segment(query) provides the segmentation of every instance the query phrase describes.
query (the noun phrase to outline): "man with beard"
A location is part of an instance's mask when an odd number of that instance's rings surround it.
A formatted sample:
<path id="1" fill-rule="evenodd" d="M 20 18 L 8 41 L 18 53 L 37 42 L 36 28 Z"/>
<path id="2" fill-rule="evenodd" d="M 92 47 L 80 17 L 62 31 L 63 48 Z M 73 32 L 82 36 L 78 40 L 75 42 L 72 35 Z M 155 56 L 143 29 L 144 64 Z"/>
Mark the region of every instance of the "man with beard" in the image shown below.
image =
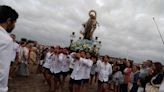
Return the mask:
<path id="1" fill-rule="evenodd" d="M 8 90 L 8 80 L 9 72 L 10 64 L 12 60 L 13 54 L 12 56 L 13 52 L 13 41 L 9 34 L 7 33 L 11 33 L 15 26 L 16 21 L 18 17 L 18 13 L 15 10 L 8 6 L 2 5 L 0 5 L 0 92 L 7 92 Z"/>

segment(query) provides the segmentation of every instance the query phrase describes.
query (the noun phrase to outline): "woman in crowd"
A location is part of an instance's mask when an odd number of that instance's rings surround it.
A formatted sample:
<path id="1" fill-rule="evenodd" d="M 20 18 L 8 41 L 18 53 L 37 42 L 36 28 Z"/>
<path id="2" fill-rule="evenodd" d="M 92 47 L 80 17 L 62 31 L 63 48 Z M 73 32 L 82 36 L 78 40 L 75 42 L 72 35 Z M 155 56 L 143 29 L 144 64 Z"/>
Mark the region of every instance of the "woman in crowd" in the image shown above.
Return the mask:
<path id="1" fill-rule="evenodd" d="M 34 69 L 33 68 L 35 67 L 33 66 L 37 64 L 37 56 L 36 51 L 37 53 L 37 48 L 36 47 L 32 47 L 30 50 L 29 55 L 29 63 L 28 61 L 30 73 L 34 73 Z"/>
<path id="2" fill-rule="evenodd" d="M 114 69 L 113 79 L 114 85 L 114 92 L 120 92 L 120 85 L 121 83 L 122 85 L 121 80 L 124 80 L 124 78 L 122 72 L 120 70 L 119 66 L 115 66 Z M 124 81 L 122 81 L 122 82 L 123 82 Z"/>
<path id="3" fill-rule="evenodd" d="M 130 84 L 131 80 L 132 66 L 132 62 L 128 60 L 127 62 L 126 60 L 126 68 L 124 70 L 124 83 L 121 89 L 121 92 L 128 92 L 128 88 Z"/>
<path id="4" fill-rule="evenodd" d="M 152 90 L 160 90 L 159 89 L 159 88 L 163 80 L 164 76 L 163 67 L 161 63 L 160 62 L 156 62 L 153 64 L 154 70 L 154 72 L 155 76 L 151 79 L 150 84 L 147 84 L 146 87 L 146 92 L 152 92 Z M 150 89 L 150 87 L 151 87 L 151 88 Z M 152 89 L 152 88 L 153 88 L 154 89 Z"/>
<path id="5" fill-rule="evenodd" d="M 132 76 L 131 80 L 132 78 L 131 84 L 132 82 L 132 89 L 131 87 L 130 92 L 137 92 L 138 88 L 138 84 L 137 83 L 139 79 L 140 69 L 140 67 L 136 65 L 133 65 L 132 71 L 133 71 Z M 140 83 L 141 85 L 141 80 Z"/>
<path id="6" fill-rule="evenodd" d="M 18 66 L 17 74 L 21 76 L 25 76 L 28 77 L 29 75 L 29 70 L 28 65 L 29 57 L 28 59 L 29 55 L 30 44 L 25 42 L 21 42 L 20 45 L 19 55 L 20 59 L 19 57 L 20 61 L 20 64 Z"/>

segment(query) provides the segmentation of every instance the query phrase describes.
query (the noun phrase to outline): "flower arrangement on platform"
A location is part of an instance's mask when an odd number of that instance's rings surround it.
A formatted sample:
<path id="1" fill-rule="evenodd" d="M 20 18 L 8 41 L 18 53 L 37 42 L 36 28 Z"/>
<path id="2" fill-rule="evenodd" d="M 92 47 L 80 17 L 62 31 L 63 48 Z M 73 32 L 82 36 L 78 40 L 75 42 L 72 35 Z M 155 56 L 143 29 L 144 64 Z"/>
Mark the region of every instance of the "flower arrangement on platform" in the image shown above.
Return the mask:
<path id="1" fill-rule="evenodd" d="M 98 41 L 98 36 L 97 38 L 96 36 L 94 40 L 81 39 L 81 38 L 80 36 L 78 40 L 75 40 L 75 36 L 76 37 L 74 32 L 73 32 L 70 37 L 71 37 L 71 39 L 70 48 L 69 46 L 70 50 L 75 51 L 79 50 L 83 50 L 87 52 L 89 52 L 93 54 L 98 55 L 99 53 L 99 51 L 101 47 L 101 41 Z"/>

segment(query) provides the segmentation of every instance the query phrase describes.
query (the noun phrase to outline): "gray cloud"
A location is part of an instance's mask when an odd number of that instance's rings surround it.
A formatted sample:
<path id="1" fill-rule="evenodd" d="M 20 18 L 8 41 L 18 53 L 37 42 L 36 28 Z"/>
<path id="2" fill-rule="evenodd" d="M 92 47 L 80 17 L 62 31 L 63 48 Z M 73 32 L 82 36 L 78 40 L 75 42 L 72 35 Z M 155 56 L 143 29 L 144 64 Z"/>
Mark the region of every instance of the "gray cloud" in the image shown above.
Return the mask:
<path id="1" fill-rule="evenodd" d="M 18 20 L 16 28 L 14 31 L 18 38 L 25 37 L 31 39 L 37 40 L 44 44 L 48 44 L 55 45 L 60 44 L 64 46 L 69 46 L 69 36 L 74 30 L 79 37 L 79 32 L 82 23 L 88 19 L 88 12 L 90 9 L 94 9 L 98 12 L 98 17 L 97 19 L 100 24 L 100 27 L 96 29 L 95 36 L 99 36 L 102 41 L 103 46 L 102 47 L 101 52 L 106 54 L 110 54 L 111 56 L 122 57 L 127 57 L 139 62 L 146 59 L 150 59 L 163 62 L 164 48 L 160 39 L 159 35 L 153 22 L 152 17 L 155 17 L 160 29 L 162 34 L 164 34 L 164 13 L 163 9 L 164 1 L 162 0 L 104 0 L 46 0 L 0 0 L 1 4 L 5 4 L 11 6 L 19 12 L 20 16 Z"/>

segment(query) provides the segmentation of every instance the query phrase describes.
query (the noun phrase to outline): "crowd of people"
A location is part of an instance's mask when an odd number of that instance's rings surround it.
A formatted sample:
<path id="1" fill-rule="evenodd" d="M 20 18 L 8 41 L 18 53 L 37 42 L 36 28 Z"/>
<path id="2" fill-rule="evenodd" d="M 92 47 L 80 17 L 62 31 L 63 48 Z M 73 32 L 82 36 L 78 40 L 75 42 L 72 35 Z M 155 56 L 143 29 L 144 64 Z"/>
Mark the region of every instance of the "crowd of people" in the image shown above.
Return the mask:
<path id="1" fill-rule="evenodd" d="M 155 91 L 151 91 L 149 87 L 153 88 L 154 86 L 154 90 L 159 90 L 160 86 L 162 83 L 164 75 L 163 66 L 160 62 L 154 62 L 150 60 L 143 61 L 143 63 L 141 64 L 136 64 L 131 60 L 129 60 L 125 58 L 117 58 L 111 57 L 107 55 L 101 55 L 97 56 L 92 53 L 86 52 L 82 50 L 74 51 L 72 51 L 68 48 L 66 48 L 58 46 L 53 46 L 39 45 L 36 41 L 32 41 L 24 39 L 23 39 L 17 43 L 16 43 L 14 34 L 11 34 L 12 39 L 13 37 L 14 44 L 13 44 L 15 48 L 14 49 L 16 53 L 16 57 L 11 64 L 10 73 L 10 79 L 15 74 L 28 77 L 31 73 L 42 73 L 46 82 L 48 84 L 50 92 L 57 92 L 59 88 L 67 87 L 64 85 L 68 85 L 69 87 L 70 92 L 85 92 L 87 89 L 89 85 L 97 84 L 97 92 L 105 92 L 109 89 L 114 91 L 112 92 L 157 92 Z M 38 67 L 35 72 L 33 68 L 33 67 L 37 65 Z M 69 82 L 68 84 L 64 81 L 69 78 Z M 15 66 L 18 66 L 17 67 L 16 71 L 13 71 Z M 18 64 L 13 64 L 16 63 Z"/>
<path id="2" fill-rule="evenodd" d="M 97 92 L 107 92 L 109 89 L 115 92 L 164 92 L 163 82 L 164 74 L 163 65 L 159 62 L 155 62 L 151 60 L 147 60 L 140 64 L 135 64 L 132 60 L 117 58 L 113 58 L 108 55 L 95 55 L 94 53 L 90 53 L 83 50 L 72 51 L 68 48 L 57 46 L 50 46 L 42 45 L 34 41 L 25 39 L 21 39 L 20 42 L 16 41 L 16 36 L 13 34 L 8 35 L 14 27 L 18 16 L 17 12 L 10 7 L 6 6 L 0 6 L 0 92 L 7 92 L 8 88 L 7 87 L 8 79 L 14 79 L 18 75 L 27 77 L 34 73 L 42 73 L 44 78 L 47 83 L 49 87 L 49 92 L 58 92 L 58 89 L 62 89 L 67 84 L 69 88 L 69 92 L 83 92 L 87 91 L 88 86 L 95 84 L 97 84 Z M 69 79 L 69 83 L 66 82 L 66 79 Z M 33 68 L 37 66 L 36 70 Z M 9 68 L 10 65 L 10 70 Z"/>

